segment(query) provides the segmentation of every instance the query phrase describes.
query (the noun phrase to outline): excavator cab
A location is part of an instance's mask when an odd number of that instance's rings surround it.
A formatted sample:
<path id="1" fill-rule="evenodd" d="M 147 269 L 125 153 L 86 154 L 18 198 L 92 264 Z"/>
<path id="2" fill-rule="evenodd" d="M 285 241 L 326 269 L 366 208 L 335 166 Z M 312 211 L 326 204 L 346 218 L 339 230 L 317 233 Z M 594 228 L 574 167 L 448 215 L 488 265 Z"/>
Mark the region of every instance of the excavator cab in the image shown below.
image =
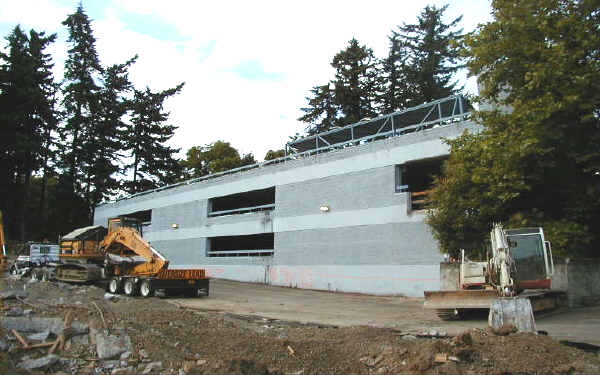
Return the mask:
<path id="1" fill-rule="evenodd" d="M 108 220 L 108 232 L 109 234 L 114 232 L 121 228 L 125 227 L 133 229 L 142 237 L 142 224 L 140 220 L 132 217 L 120 216 L 121 217 L 113 218 Z"/>

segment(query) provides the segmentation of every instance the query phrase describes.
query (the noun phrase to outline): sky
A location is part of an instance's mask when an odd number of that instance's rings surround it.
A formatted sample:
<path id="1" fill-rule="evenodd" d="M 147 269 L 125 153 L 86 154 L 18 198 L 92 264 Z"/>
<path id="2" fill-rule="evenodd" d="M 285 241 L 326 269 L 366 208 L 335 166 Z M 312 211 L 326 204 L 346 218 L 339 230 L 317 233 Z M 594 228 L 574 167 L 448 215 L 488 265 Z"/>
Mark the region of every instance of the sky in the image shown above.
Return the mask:
<path id="1" fill-rule="evenodd" d="M 332 58 L 353 38 L 373 49 L 378 58 L 388 53 L 388 36 L 398 25 L 415 22 L 418 15 L 427 4 L 439 6 L 449 3 L 446 21 L 463 16 L 460 26 L 466 31 L 491 20 L 489 0 L 404 1 L 362 0 L 245 1 L 133 0 L 82 0 L 83 6 L 91 20 L 98 53 L 103 66 L 124 62 L 138 53 L 139 59 L 130 70 L 130 77 L 137 89 L 165 90 L 185 81 L 182 93 L 169 99 L 165 106 L 171 114 L 169 123 L 179 126 L 169 144 L 180 149 L 179 157 L 183 157 L 187 149 L 221 140 L 229 142 L 242 153 L 252 152 L 257 160 L 262 160 L 269 149 L 281 149 L 293 134 L 303 132 L 307 124 L 297 121 L 311 88 L 332 80 L 334 72 L 330 65 Z M 49 50 L 54 58 L 56 79 L 61 80 L 67 52 L 67 29 L 60 23 L 77 8 L 80 0 L 1 0 L 0 21 L 1 49 L 7 45 L 4 39 L 18 23 L 24 29 L 57 33 L 58 39 Z M 475 82 L 463 73 L 458 78 L 468 92 L 475 93 Z"/>

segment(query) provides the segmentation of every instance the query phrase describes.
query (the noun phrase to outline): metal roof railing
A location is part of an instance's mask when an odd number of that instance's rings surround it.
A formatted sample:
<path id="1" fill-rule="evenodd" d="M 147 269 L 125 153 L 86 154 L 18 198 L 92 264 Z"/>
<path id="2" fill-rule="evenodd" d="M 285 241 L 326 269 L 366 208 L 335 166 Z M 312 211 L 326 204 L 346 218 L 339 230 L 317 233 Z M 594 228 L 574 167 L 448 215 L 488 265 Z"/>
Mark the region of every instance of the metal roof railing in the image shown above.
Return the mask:
<path id="1" fill-rule="evenodd" d="M 197 183 L 207 180 L 300 159 L 337 149 L 347 148 L 373 141 L 426 130 L 436 127 L 452 125 L 469 119 L 472 107 L 463 95 L 455 95 L 378 117 L 374 119 L 360 122 L 302 138 L 286 144 L 286 156 L 236 168 L 140 192 L 101 203 L 100 206 L 165 190 Z"/>

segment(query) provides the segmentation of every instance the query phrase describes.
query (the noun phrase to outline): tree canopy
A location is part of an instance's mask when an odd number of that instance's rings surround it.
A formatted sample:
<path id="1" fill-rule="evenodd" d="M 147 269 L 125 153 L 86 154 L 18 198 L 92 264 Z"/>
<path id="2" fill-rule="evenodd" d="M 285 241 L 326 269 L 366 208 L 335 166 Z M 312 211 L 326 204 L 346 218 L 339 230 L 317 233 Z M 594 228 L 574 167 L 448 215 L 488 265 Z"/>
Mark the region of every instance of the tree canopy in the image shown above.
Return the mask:
<path id="1" fill-rule="evenodd" d="M 542 0 L 523 1 L 493 0 L 493 19 L 467 37 L 464 51 L 471 74 L 479 76 L 481 109 L 476 114 L 476 120 L 485 126 L 480 134 L 466 134 L 449 142 L 451 154 L 442 174 L 436 180 L 430 203 L 434 209 L 430 211 L 428 221 L 444 252 L 455 254 L 462 248 L 474 252 L 482 249 L 484 240 L 492 222 L 503 222 L 512 227 L 542 226 L 552 242 L 555 254 L 566 256 L 599 256 L 593 249 L 600 237 L 596 222 L 600 222 L 600 87 L 600 13 L 596 1 Z"/>
<path id="2" fill-rule="evenodd" d="M 459 44 L 463 37 L 462 29 L 457 28 L 463 17 L 459 17 L 446 24 L 443 20 L 448 6 L 438 8 L 434 6 L 426 6 L 418 16 L 415 24 L 403 24 L 390 32 L 388 55 L 382 59 L 376 57 L 371 49 L 354 38 L 350 40 L 345 48 L 340 51 L 333 57 L 331 64 L 335 72 L 335 77 L 325 84 L 313 86 L 307 99 L 307 106 L 300 109 L 305 113 L 298 120 L 312 125 L 307 131 L 309 135 L 381 115 L 393 112 L 458 93 L 462 90 L 454 79 L 455 73 L 463 67 L 463 59 L 460 54 Z"/>
<path id="3" fill-rule="evenodd" d="M 174 182 L 182 176 L 180 166 L 173 154 L 179 150 L 166 146 L 177 126 L 166 124 L 168 113 L 163 110 L 163 101 L 181 89 L 181 84 L 175 88 L 158 92 L 137 90 L 129 80 L 129 68 L 135 63 L 137 56 L 113 66 L 103 66 L 96 50 L 92 22 L 80 4 L 73 14 L 68 15 L 63 23 L 68 32 L 68 48 L 63 83 L 56 82 L 52 73 L 52 57 L 47 51 L 57 37 L 33 30 L 27 34 L 17 25 L 8 36 L 6 49 L 0 53 L 0 176 L 0 209 L 5 213 L 8 238 L 27 240 L 53 239 L 75 228 L 90 225 L 96 205 L 125 191 L 133 192 Z M 123 183 L 123 176 L 130 171 L 130 159 L 134 165 L 133 182 Z"/>
<path id="4" fill-rule="evenodd" d="M 241 156 L 238 150 L 231 146 L 229 142 L 219 141 L 203 146 L 193 146 L 186 152 L 187 158 L 181 163 L 185 171 L 186 177 L 191 178 L 201 177 L 209 174 L 221 172 L 247 165 L 256 164 L 256 161 L 252 153 Z"/>

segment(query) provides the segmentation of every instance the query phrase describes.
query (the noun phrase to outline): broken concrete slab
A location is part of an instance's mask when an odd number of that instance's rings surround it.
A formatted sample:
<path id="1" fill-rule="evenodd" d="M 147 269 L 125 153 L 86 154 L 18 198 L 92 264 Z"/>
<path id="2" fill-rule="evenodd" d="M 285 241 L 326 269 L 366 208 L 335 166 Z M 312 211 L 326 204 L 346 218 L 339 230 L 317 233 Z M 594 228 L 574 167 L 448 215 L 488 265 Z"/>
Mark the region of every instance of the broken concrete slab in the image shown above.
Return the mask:
<path id="1" fill-rule="evenodd" d="M 75 336 L 70 339 L 71 343 L 75 345 L 81 345 L 86 346 L 90 345 L 90 336 L 89 334 L 85 334 L 83 335 L 79 335 Z"/>
<path id="2" fill-rule="evenodd" d="M 127 367 L 121 368 L 117 368 L 112 370 L 111 375 L 130 375 L 135 373 L 135 370 L 133 366 L 129 366 Z"/>
<path id="3" fill-rule="evenodd" d="M 27 336 L 28 341 L 45 341 L 50 336 L 50 332 L 49 330 L 45 330 L 45 331 Z"/>
<path id="4" fill-rule="evenodd" d="M 22 362 L 17 365 L 16 367 L 30 370 L 37 369 L 45 369 L 53 365 L 61 358 L 57 355 L 50 355 L 35 359 L 29 359 Z"/>
<path id="5" fill-rule="evenodd" d="M 17 307 L 12 307 L 7 311 L 5 312 L 5 316 L 12 317 L 16 317 L 24 315 L 24 311 L 22 308 L 15 306 Z"/>
<path id="6" fill-rule="evenodd" d="M 0 300 L 5 300 L 21 298 L 26 298 L 28 295 L 28 293 L 22 290 L 8 290 L 6 291 L 0 292 Z"/>
<path id="7" fill-rule="evenodd" d="M 22 317 L 4 317 L 0 323 L 4 329 L 9 330 L 15 329 L 20 332 L 40 332 L 49 331 L 57 335 L 62 334 L 65 328 L 64 320 L 57 318 Z M 77 335 L 88 333 L 88 325 L 77 322 L 71 322 L 72 333 Z"/>
<path id="8" fill-rule="evenodd" d="M 99 333 L 97 333 L 95 338 L 97 355 L 101 359 L 107 359 L 115 357 L 127 351 L 132 351 L 132 346 L 130 337 L 128 335 L 118 336 L 111 336 Z"/>
<path id="9" fill-rule="evenodd" d="M 154 371 L 158 371 L 162 370 L 162 362 L 158 361 L 159 362 L 153 362 L 149 363 L 143 371 L 142 374 L 148 374 Z"/>

